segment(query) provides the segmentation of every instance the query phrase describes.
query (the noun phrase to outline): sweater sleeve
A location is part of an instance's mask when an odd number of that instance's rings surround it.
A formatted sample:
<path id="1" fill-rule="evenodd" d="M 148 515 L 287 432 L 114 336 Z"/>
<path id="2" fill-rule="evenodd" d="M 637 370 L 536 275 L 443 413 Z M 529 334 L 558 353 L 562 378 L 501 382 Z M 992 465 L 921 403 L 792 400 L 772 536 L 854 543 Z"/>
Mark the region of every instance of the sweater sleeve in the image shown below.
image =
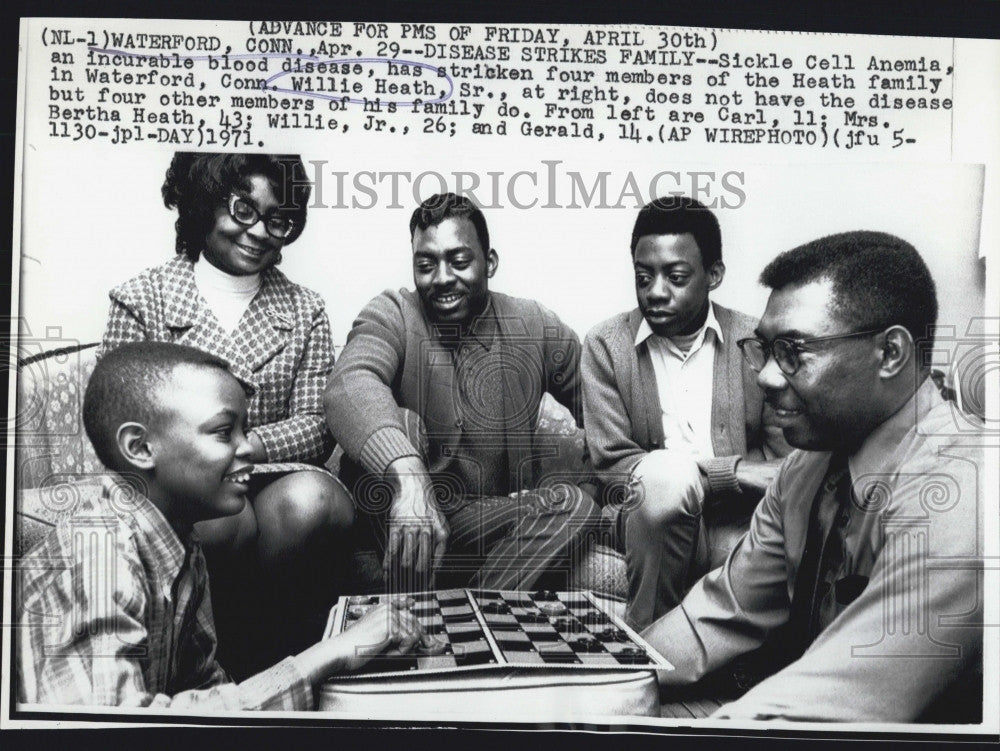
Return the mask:
<path id="1" fill-rule="evenodd" d="M 393 387 L 400 375 L 405 357 L 406 329 L 400 301 L 392 292 L 385 292 L 374 299 L 359 313 L 332 373 L 324 397 L 325 412 L 331 433 L 349 456 L 359 462 L 368 471 L 381 476 L 392 462 L 404 456 L 420 456 L 407 437 Z"/>

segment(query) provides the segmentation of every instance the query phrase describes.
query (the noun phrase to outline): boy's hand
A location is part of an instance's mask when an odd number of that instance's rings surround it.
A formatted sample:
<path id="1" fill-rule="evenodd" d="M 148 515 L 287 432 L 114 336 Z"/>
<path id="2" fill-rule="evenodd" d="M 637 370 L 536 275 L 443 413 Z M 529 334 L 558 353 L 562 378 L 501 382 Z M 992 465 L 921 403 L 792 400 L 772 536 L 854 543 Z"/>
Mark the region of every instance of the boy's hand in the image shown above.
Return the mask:
<path id="1" fill-rule="evenodd" d="M 423 631 L 416 617 L 398 602 L 392 601 L 374 608 L 349 629 L 332 640 L 343 641 L 339 648 L 345 659 L 342 668 L 349 671 L 359 669 L 374 657 L 394 648 L 401 654 L 409 653 L 420 640 Z"/>
<path id="2" fill-rule="evenodd" d="M 357 670 L 375 657 L 394 647 L 401 653 L 409 652 L 421 639 L 423 631 L 416 617 L 406 608 L 402 598 L 375 607 L 349 629 L 329 639 L 319 642 L 295 657 L 298 668 L 314 685 L 337 672 Z"/>

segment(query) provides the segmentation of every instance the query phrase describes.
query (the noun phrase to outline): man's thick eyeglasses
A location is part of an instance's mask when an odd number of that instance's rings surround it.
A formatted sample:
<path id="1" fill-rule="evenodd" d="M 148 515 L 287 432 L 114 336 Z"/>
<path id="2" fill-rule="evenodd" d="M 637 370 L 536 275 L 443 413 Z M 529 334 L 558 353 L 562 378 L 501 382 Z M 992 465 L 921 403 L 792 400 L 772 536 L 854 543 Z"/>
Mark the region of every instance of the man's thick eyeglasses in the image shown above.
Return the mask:
<path id="1" fill-rule="evenodd" d="M 263 218 L 266 231 L 273 238 L 281 240 L 287 239 L 295 229 L 295 223 L 293 219 L 279 214 L 273 214 L 263 217 L 256 207 L 243 198 L 237 195 L 231 195 L 228 204 L 228 210 L 231 217 L 234 221 L 246 227 L 252 227 Z"/>
<path id="2" fill-rule="evenodd" d="M 769 356 L 773 356 L 779 368 L 787 375 L 795 375 L 801 364 L 799 356 L 805 345 L 822 342 L 867 336 L 882 333 L 882 328 L 857 332 L 809 338 L 776 337 L 771 343 L 755 337 L 745 338 L 737 341 L 737 345 L 741 350 L 746 361 L 755 372 L 763 370 Z"/>

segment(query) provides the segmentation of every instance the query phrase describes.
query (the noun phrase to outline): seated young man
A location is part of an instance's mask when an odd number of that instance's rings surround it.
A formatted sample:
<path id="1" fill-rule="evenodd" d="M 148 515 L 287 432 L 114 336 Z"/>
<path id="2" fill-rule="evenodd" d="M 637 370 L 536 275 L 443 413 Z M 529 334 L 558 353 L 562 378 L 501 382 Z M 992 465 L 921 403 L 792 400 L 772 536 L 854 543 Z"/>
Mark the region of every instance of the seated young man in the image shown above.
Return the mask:
<path id="1" fill-rule="evenodd" d="M 205 561 L 191 528 L 195 523 L 239 513 L 246 501 L 252 449 L 245 432 L 247 393 L 222 360 L 194 348 L 168 343 L 142 342 L 122 345 L 98 362 L 84 396 L 84 427 L 100 459 L 111 471 L 101 495 L 58 525 L 21 563 L 21 625 L 17 655 L 17 700 L 27 703 L 174 707 L 190 709 L 312 709 L 314 685 L 334 672 L 355 669 L 395 642 L 406 651 L 420 638 L 420 628 L 412 614 L 392 604 L 373 610 L 353 630 L 319 643 L 236 685 L 215 659 L 216 640 Z"/>
<path id="2" fill-rule="evenodd" d="M 346 453 L 341 475 L 352 492 L 359 510 L 369 513 L 376 527 L 387 526 L 385 562 L 389 591 L 421 588 L 449 552 L 444 574 L 451 583 L 491 589 L 528 589 L 547 571 L 564 582 L 573 548 L 600 514 L 585 489 L 565 482 L 560 493 L 538 491 L 537 463 L 542 452 L 533 444 L 541 399 L 546 391 L 579 418 L 579 340 L 557 316 L 533 300 L 510 297 L 489 289 L 500 259 L 491 244 L 484 213 L 467 198 L 449 193 L 428 198 L 414 212 L 410 220 L 411 258 L 415 290 L 386 291 L 372 300 L 359 314 L 328 383 L 324 401 L 330 430 Z M 382 480 L 390 482 L 391 490 L 382 495 Z"/>
<path id="3" fill-rule="evenodd" d="M 709 301 L 709 296 L 724 280 L 719 223 L 711 211 L 698 202 L 682 196 L 653 200 L 638 213 L 631 241 L 638 309 L 619 314 L 593 328 L 585 340 L 582 358 L 584 411 L 588 445 L 598 477 L 606 487 L 621 483 L 630 486 L 630 501 L 618 522 L 625 549 L 629 585 L 627 619 L 634 627 L 643 628 L 675 606 L 709 561 L 703 512 L 709 504 L 723 511 L 743 510 L 747 517 L 789 450 L 778 431 L 765 432 L 763 400 L 752 371 L 744 361 L 736 342 L 752 334 L 757 320 Z"/>

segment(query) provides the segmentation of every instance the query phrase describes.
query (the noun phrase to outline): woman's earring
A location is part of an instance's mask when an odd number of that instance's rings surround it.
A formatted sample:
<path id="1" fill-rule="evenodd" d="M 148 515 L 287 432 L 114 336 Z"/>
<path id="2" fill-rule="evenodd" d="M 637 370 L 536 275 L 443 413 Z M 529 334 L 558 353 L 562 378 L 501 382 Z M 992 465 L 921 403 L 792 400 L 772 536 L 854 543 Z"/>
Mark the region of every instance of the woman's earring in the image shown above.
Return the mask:
<path id="1" fill-rule="evenodd" d="M 279 250 L 279 254 L 278 252 L 275 262 L 275 265 L 279 264 L 282 262 L 283 258 L 282 254 Z"/>

